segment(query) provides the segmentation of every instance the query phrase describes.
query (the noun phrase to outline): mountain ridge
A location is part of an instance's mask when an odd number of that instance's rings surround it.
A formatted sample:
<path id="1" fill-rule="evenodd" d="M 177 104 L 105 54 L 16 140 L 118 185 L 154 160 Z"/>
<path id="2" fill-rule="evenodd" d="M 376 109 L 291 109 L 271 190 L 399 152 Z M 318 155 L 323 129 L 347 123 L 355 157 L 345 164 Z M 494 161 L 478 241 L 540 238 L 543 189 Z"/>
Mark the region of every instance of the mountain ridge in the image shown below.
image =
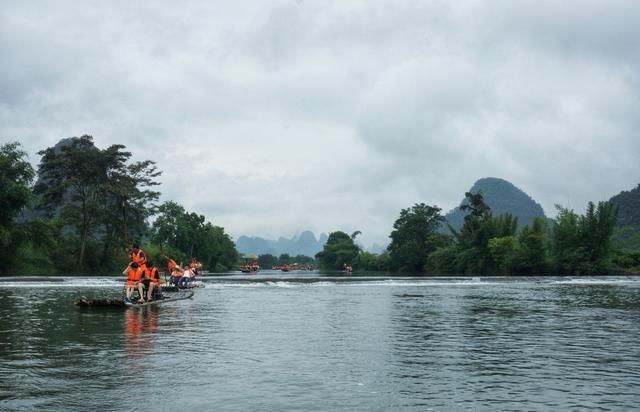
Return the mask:
<path id="1" fill-rule="evenodd" d="M 303 255 L 313 257 L 322 250 L 328 238 L 327 234 L 322 232 L 317 239 L 313 232 L 306 230 L 290 238 L 280 237 L 277 240 L 267 239 L 260 237 L 251 237 L 244 235 L 240 236 L 236 242 L 236 248 L 241 253 L 259 255 L 270 254 L 276 256 L 287 253 L 292 256 Z"/>

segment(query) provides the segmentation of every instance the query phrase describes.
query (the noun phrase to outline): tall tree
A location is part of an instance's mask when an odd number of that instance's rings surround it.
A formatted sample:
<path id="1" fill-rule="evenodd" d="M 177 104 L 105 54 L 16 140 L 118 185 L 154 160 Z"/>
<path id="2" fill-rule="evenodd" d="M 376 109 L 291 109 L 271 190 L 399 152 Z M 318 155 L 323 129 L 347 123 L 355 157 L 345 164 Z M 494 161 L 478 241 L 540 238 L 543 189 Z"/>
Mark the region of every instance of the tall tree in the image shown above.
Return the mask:
<path id="1" fill-rule="evenodd" d="M 390 255 L 392 267 L 398 271 L 409 272 L 421 272 L 425 270 L 429 255 L 435 251 L 438 246 L 442 244 L 442 235 L 437 232 L 439 228 L 444 221 L 444 217 L 440 214 L 441 209 L 435 206 L 429 206 L 423 203 L 419 203 L 409 208 L 401 210 L 400 215 L 393 225 L 394 229 L 390 235 L 391 242 L 388 248 Z"/>
<path id="2" fill-rule="evenodd" d="M 615 227 L 617 216 L 617 207 L 607 202 L 600 202 L 596 205 L 589 201 L 585 215 L 578 215 L 572 210 L 557 206 L 559 211 L 553 228 L 552 243 L 552 258 L 557 270 L 562 273 L 575 274 L 594 274 L 606 272 L 611 252 L 611 238 Z"/>
<path id="3" fill-rule="evenodd" d="M 342 269 L 343 265 L 346 264 L 351 265 L 358 254 L 360 249 L 354 242 L 352 238 L 346 233 L 341 231 L 331 232 L 321 252 L 317 253 L 315 257 L 322 268 L 331 270 Z"/>
<path id="4" fill-rule="evenodd" d="M 35 174 L 33 168 L 26 159 L 26 154 L 19 143 L 13 142 L 0 146 L 0 273 L 6 274 L 15 263 L 15 253 L 20 244 L 21 225 L 17 224 L 16 219 L 31 199 L 30 186 Z"/>
<path id="5" fill-rule="evenodd" d="M 132 153 L 123 151 L 124 145 L 113 145 L 103 151 L 96 147 L 91 136 L 69 139 L 62 144 L 39 152 L 42 158 L 38 168 L 39 179 L 34 191 L 40 197 L 42 209 L 48 212 L 50 216 L 59 216 L 68 227 L 74 228 L 79 240 L 77 263 L 79 270 L 85 269 L 87 245 L 98 234 L 104 245 L 111 245 L 126 236 L 123 230 L 121 238 L 117 227 L 127 227 L 127 209 L 132 211 L 139 225 L 144 225 L 144 220 L 149 214 L 154 201 L 158 198 L 159 194 L 148 188 L 158 184 L 154 179 L 161 173 L 156 170 L 153 162 L 149 161 L 127 164 Z"/>

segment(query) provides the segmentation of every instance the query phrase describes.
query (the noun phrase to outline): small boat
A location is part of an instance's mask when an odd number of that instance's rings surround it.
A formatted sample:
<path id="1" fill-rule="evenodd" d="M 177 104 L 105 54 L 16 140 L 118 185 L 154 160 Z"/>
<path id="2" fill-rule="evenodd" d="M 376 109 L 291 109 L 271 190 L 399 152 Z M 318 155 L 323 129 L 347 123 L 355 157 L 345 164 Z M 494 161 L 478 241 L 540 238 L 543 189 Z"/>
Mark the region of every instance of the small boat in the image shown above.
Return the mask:
<path id="1" fill-rule="evenodd" d="M 259 272 L 260 268 L 258 261 L 258 257 L 255 255 L 244 255 L 243 258 L 244 262 L 240 267 L 240 271 L 243 273 L 249 273 L 256 274 Z"/>

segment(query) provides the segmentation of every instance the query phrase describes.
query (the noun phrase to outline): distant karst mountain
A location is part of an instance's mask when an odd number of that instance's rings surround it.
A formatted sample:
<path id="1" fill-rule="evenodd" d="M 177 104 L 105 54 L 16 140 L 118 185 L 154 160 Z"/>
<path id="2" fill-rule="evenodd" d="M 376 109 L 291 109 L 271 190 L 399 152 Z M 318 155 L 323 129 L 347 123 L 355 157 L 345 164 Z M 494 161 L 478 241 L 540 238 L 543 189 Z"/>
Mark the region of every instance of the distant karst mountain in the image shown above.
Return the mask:
<path id="1" fill-rule="evenodd" d="M 618 206 L 618 213 L 617 224 L 620 226 L 630 226 L 640 230 L 640 183 L 637 187 L 629 191 L 623 191 L 617 195 L 613 196 L 609 201 L 611 204 Z"/>
<path id="2" fill-rule="evenodd" d="M 309 231 L 304 231 L 299 236 L 295 236 L 289 239 L 281 237 L 277 240 L 270 240 L 259 237 L 240 236 L 236 242 L 236 247 L 240 253 L 257 255 L 270 254 L 277 256 L 285 253 L 292 256 L 303 255 L 313 257 L 321 250 L 329 237 L 323 232 L 317 240 L 313 232 Z"/>
<path id="3" fill-rule="evenodd" d="M 536 217 L 545 217 L 542 207 L 527 194 L 506 180 L 490 177 L 478 179 L 469 191 L 474 194 L 478 193 L 482 193 L 485 202 L 491 209 L 494 216 L 510 213 L 518 218 L 518 226 L 530 225 Z M 447 221 L 454 229 L 458 230 L 463 226 L 465 213 L 458 207 L 448 213 L 445 217 Z M 467 203 L 465 198 L 460 205 Z M 448 231 L 445 225 L 444 231 Z"/>

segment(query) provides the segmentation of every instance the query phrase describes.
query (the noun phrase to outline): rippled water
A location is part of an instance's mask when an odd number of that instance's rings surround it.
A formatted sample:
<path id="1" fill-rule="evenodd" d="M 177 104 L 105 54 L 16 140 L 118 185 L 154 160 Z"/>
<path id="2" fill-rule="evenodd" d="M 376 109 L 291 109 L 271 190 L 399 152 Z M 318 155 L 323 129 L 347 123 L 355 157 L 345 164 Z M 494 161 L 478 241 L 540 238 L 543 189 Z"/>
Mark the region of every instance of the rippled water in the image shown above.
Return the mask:
<path id="1" fill-rule="evenodd" d="M 206 287 L 197 290 L 193 299 L 148 308 L 87 310 L 75 307 L 71 301 L 81 295 L 94 297 L 117 296 L 122 285 L 114 279 L 67 278 L 53 282 L 46 278 L 25 283 L 0 281 L 0 410 L 26 409 L 59 410 L 196 410 L 480 410 L 556 410 L 579 409 L 630 410 L 640 406 L 640 281 L 630 278 L 568 279 L 436 279 L 408 278 L 396 279 L 277 278 L 260 275 L 256 277 L 218 277 L 206 279 Z"/>

